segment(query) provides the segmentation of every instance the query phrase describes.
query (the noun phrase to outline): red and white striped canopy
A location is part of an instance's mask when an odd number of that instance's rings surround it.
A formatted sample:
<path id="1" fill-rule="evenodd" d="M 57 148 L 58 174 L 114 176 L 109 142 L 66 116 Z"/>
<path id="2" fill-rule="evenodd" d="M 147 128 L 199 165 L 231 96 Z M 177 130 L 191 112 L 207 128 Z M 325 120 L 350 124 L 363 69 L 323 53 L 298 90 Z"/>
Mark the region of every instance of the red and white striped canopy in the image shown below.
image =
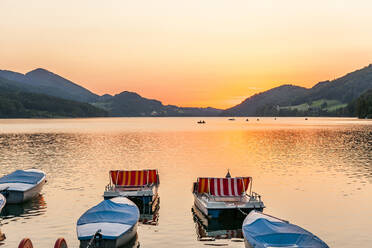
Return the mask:
<path id="1" fill-rule="evenodd" d="M 251 178 L 249 177 L 240 177 L 238 178 L 198 178 L 198 193 L 207 193 L 211 195 L 218 196 L 241 196 L 243 192 L 247 191 Z"/>
<path id="2" fill-rule="evenodd" d="M 120 170 L 116 170 L 114 171 L 110 171 L 110 175 L 112 183 L 117 186 L 142 186 L 154 184 L 158 184 L 158 174 L 157 170 L 138 170 L 126 171 Z"/>

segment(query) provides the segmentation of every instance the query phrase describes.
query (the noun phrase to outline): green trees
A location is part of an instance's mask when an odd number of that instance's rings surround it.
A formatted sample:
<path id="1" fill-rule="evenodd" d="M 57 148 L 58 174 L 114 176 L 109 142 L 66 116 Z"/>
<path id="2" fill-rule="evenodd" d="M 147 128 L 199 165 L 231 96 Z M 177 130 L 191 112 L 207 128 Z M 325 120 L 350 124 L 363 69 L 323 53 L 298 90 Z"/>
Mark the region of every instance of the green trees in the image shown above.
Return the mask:
<path id="1" fill-rule="evenodd" d="M 36 118 L 59 117 L 96 117 L 107 116 L 107 112 L 86 103 L 82 103 L 58 98 L 41 94 L 28 93 L 11 90 L 0 87 L 0 118 Z"/>
<path id="2" fill-rule="evenodd" d="M 355 102 L 355 111 L 356 115 L 360 118 L 372 118 L 372 89 L 370 89 L 359 97 Z"/>

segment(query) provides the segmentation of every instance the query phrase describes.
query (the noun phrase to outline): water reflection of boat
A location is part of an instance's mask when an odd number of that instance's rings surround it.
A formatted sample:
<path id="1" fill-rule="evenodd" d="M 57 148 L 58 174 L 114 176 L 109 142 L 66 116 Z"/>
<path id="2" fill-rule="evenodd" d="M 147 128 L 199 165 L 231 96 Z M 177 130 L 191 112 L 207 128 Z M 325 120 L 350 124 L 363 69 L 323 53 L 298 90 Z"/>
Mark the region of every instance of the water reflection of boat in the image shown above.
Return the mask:
<path id="1" fill-rule="evenodd" d="M 41 189 L 46 182 L 46 174 L 42 171 L 35 169 L 29 169 L 25 170 L 17 170 L 11 173 L 0 178 L 0 191 L 7 199 L 7 204 L 16 204 L 21 203 L 27 201 L 40 194 Z"/>
<path id="2" fill-rule="evenodd" d="M 228 173 L 225 178 L 208 178 L 206 177 L 197 179 L 193 186 L 194 204 L 201 212 L 209 218 L 227 219 L 236 218 L 243 219 L 247 213 L 254 209 L 262 211 L 265 206 L 261 200 L 261 196 L 254 192 L 252 192 L 252 177 L 241 177 L 231 178 L 230 174 Z M 249 187 L 249 195 L 247 192 Z"/>
<path id="3" fill-rule="evenodd" d="M 39 197 L 34 198 L 30 201 L 26 202 L 22 204 L 16 204 L 6 205 L 1 213 L 1 216 L 3 220 L 8 220 L 13 219 L 19 217 L 28 217 L 39 216 L 45 213 L 47 205 L 42 195 L 37 196 Z"/>
<path id="4" fill-rule="evenodd" d="M 196 225 L 196 229 L 198 240 L 203 241 L 211 241 L 217 239 L 242 239 L 243 237 L 241 226 L 241 220 L 232 219 L 228 221 L 219 221 L 216 219 L 210 219 L 206 218 L 203 214 L 196 206 L 192 206 L 193 219 Z"/>
<path id="5" fill-rule="evenodd" d="M 158 188 L 160 184 L 158 171 L 153 169 L 149 170 L 142 170 L 124 171 L 122 170 L 110 171 L 109 175 L 110 177 L 110 183 L 106 187 L 104 194 L 104 198 L 108 199 L 119 196 L 123 196 L 128 198 L 136 204 L 140 210 L 140 211 L 144 211 L 144 209 L 151 205 L 155 205 L 158 200 Z"/>
<path id="6" fill-rule="evenodd" d="M 144 208 L 140 210 L 140 217 L 139 222 L 146 225 L 157 225 L 158 223 L 159 216 L 160 202 L 160 198 L 157 198 L 157 202 L 156 202 L 153 204 L 149 205 Z"/>

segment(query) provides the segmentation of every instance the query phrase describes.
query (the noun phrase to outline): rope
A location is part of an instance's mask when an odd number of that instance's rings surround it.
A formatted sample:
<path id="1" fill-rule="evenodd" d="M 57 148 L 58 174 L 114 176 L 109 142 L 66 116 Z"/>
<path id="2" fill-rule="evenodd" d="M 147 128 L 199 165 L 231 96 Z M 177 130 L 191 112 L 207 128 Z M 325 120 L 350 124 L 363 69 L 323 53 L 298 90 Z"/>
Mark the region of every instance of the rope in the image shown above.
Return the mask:
<path id="1" fill-rule="evenodd" d="M 91 239 L 88 244 L 86 248 L 94 248 L 98 247 L 96 245 L 96 243 L 101 241 L 102 235 L 100 234 L 101 230 L 101 229 L 97 230 L 96 232 Z"/>
<path id="2" fill-rule="evenodd" d="M 236 206 L 239 211 L 245 216 L 249 215 L 246 213 L 237 206 Z"/>

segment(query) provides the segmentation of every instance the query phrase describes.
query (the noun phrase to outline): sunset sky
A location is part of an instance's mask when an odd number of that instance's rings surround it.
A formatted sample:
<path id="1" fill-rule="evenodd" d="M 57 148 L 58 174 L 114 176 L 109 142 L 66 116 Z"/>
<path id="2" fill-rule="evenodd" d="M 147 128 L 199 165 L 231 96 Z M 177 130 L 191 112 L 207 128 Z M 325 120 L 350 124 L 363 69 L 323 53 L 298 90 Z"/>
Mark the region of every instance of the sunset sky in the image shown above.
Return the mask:
<path id="1" fill-rule="evenodd" d="M 231 107 L 253 94 L 287 83 L 310 87 L 317 82 L 338 77 L 372 63 L 372 1 L 351 0 L 316 0 L 310 1 L 290 0 L 233 0 L 130 0 L 105 1 L 99 0 L 54 0 L 0 0 L 0 68 L 25 73 L 40 66 L 69 79 L 98 94 L 115 94 L 125 90 L 134 91 L 145 97 L 161 100 L 165 104 L 173 104 L 183 106 L 209 106 L 223 108 Z"/>

